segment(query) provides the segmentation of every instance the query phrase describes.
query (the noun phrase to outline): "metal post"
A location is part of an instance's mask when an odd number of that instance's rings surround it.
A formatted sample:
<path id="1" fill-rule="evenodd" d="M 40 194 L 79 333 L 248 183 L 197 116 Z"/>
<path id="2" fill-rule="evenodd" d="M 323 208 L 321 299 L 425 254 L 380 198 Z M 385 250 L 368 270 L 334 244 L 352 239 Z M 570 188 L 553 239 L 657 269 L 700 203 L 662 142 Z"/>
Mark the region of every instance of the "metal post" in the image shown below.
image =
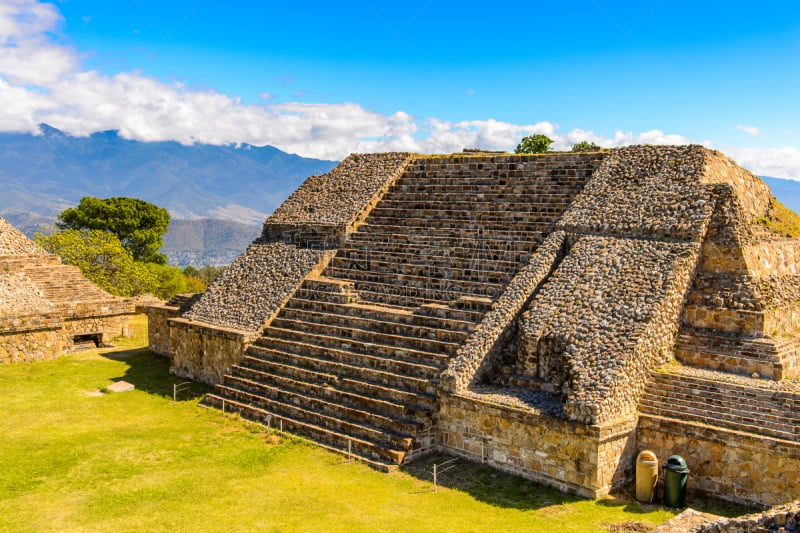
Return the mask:
<path id="1" fill-rule="evenodd" d="M 222 411 L 224 415 L 225 412 L 225 400 L 223 397 L 222 402 Z"/>
<path id="2" fill-rule="evenodd" d="M 352 439 L 348 439 L 348 462 L 351 462 L 352 460 Z"/>
<path id="3" fill-rule="evenodd" d="M 433 469 L 433 488 L 434 492 L 437 492 L 437 487 L 438 483 L 437 476 L 437 466 L 434 462 Z"/>
<path id="4" fill-rule="evenodd" d="M 281 419 L 279 420 L 280 426 L 280 435 L 283 436 L 283 420 Z"/>

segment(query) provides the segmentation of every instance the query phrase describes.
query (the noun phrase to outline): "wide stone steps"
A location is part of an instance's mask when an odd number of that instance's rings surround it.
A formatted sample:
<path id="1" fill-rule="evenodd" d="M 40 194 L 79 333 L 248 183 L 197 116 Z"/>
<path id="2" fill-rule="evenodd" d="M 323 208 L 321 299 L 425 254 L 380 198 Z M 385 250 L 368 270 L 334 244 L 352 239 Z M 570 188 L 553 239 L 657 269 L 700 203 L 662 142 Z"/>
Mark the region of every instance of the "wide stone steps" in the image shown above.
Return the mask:
<path id="1" fill-rule="evenodd" d="M 435 210 L 456 203 L 463 209 L 475 211 L 477 206 L 504 206 L 508 204 L 515 204 L 525 206 L 549 205 L 554 204 L 564 205 L 571 200 L 572 195 L 561 193 L 535 192 L 521 193 L 497 191 L 483 191 L 465 190 L 462 196 L 454 192 L 407 192 L 396 188 L 391 191 L 390 198 L 386 198 L 380 203 L 380 208 L 401 209 L 416 209 Z"/>
<path id="2" fill-rule="evenodd" d="M 355 249 L 365 252 L 378 252 L 391 254 L 400 253 L 408 253 L 422 255 L 440 253 L 465 258 L 483 258 L 504 261 L 526 262 L 535 249 L 542 243 L 541 236 L 525 233 L 507 232 L 501 236 L 465 230 L 463 234 L 443 236 L 430 233 L 404 234 L 385 232 L 375 232 L 356 234 L 348 242 L 348 249 Z M 472 233 L 476 234 L 474 238 L 470 237 Z"/>
<path id="3" fill-rule="evenodd" d="M 226 411 L 238 413 L 244 418 L 264 423 L 268 416 L 276 418 L 274 423 L 276 427 L 280 422 L 284 430 L 308 437 L 327 448 L 338 453 L 348 454 L 381 470 L 390 471 L 402 462 L 407 452 L 402 441 L 400 446 L 382 439 L 376 441 L 355 437 L 352 426 L 342 425 L 337 429 L 331 429 L 311 422 L 306 416 L 310 412 L 299 409 L 280 409 L 281 405 L 275 402 L 260 401 L 258 396 L 245 393 L 232 391 L 236 393 L 235 397 L 222 396 L 218 394 L 207 394 L 204 401 L 207 405 Z"/>
<path id="4" fill-rule="evenodd" d="M 102 290 L 82 275 L 79 269 L 75 266 L 59 264 L 49 264 L 45 265 L 28 265 L 23 269 L 24 275 L 30 279 L 42 292 L 45 298 L 54 303 L 98 302 L 112 300 L 113 296 Z"/>
<path id="5" fill-rule="evenodd" d="M 477 237 L 484 235 L 501 234 L 510 230 L 517 232 L 539 233 L 549 229 L 559 219 L 559 215 L 555 214 L 541 213 L 543 214 L 533 214 L 520 220 L 512 216 L 476 216 L 460 218 L 439 218 L 420 216 L 402 218 L 398 216 L 369 216 L 365 224 L 361 226 L 366 232 L 393 233 L 409 233 L 409 228 L 420 228 L 415 234 L 430 234 L 432 229 L 450 231 L 456 236 L 463 236 L 462 231 L 469 232 Z"/>
<path id="6" fill-rule="evenodd" d="M 323 313 L 338 317 L 347 316 L 391 324 L 409 325 L 439 330 L 453 331 L 457 333 L 465 334 L 473 330 L 475 326 L 474 322 L 461 320 L 448 319 L 416 313 L 410 309 L 392 308 L 361 303 L 354 303 L 340 304 L 328 301 L 303 299 L 295 295 L 286 305 L 282 311 L 288 318 L 294 310 Z"/>
<path id="7" fill-rule="evenodd" d="M 362 282 L 415 289 L 423 289 L 444 292 L 495 297 L 503 291 L 506 283 L 486 282 L 457 278 L 439 278 L 423 275 L 414 275 L 388 271 L 360 270 L 340 268 L 329 265 L 325 272 L 326 276 L 338 279 L 353 281 L 357 291 L 366 286 Z M 441 298 L 432 297 L 440 301 Z"/>
<path id="8" fill-rule="evenodd" d="M 676 356 L 683 364 L 744 375 L 756 373 L 760 376 L 779 380 L 789 376 L 800 351 L 800 341 L 794 338 L 772 339 L 752 338 L 725 336 L 701 330 L 685 328 L 679 335 L 676 347 Z"/>
<path id="9" fill-rule="evenodd" d="M 345 254 L 349 257 L 355 255 L 368 258 L 371 254 L 402 257 L 415 256 L 423 260 L 429 256 L 441 257 L 447 260 L 468 262 L 475 261 L 486 261 L 523 264 L 527 263 L 532 253 L 541 243 L 538 239 L 525 241 L 511 240 L 496 241 L 495 247 L 483 246 L 474 240 L 465 239 L 454 244 L 441 243 L 436 239 L 415 238 L 409 239 L 407 235 L 402 239 L 395 241 L 387 234 L 359 234 L 359 239 L 351 238 L 347 248 L 340 250 L 339 254 Z"/>
<path id="10" fill-rule="evenodd" d="M 517 261 L 507 261 L 471 256 L 464 257 L 453 254 L 449 250 L 435 249 L 427 249 L 425 253 L 386 252 L 367 249 L 344 248 L 340 250 L 336 257 L 331 261 L 331 265 L 339 267 L 351 265 L 355 268 L 363 268 L 365 262 L 369 267 L 374 262 L 378 268 L 366 268 L 367 270 L 374 269 L 378 270 L 397 265 L 412 267 L 446 268 L 467 271 L 476 270 L 487 272 L 503 273 L 513 275 L 520 270 L 524 263 Z"/>
<path id="11" fill-rule="evenodd" d="M 390 238 L 392 242 L 410 242 L 420 244 L 435 244 L 441 246 L 459 246 L 467 248 L 511 250 L 520 249 L 519 246 L 510 248 L 508 241 L 531 243 L 537 247 L 544 239 L 543 227 L 522 228 L 514 224 L 505 224 L 492 227 L 477 223 L 468 224 L 456 223 L 446 226 L 442 226 L 422 220 L 417 220 L 415 225 L 408 220 L 396 220 L 389 224 L 378 224 L 368 217 L 367 222 L 359 226 L 359 232 L 351 236 L 349 243 L 372 240 L 370 234 L 378 234 Z M 526 249 L 531 246 L 526 244 Z"/>
<path id="12" fill-rule="evenodd" d="M 397 337 L 407 337 L 413 339 L 438 341 L 448 348 L 452 345 L 458 345 L 466 339 L 468 334 L 464 331 L 436 328 L 412 324 L 407 324 L 396 321 L 380 320 L 364 316 L 306 310 L 301 308 L 289 308 L 285 307 L 277 318 L 273 320 L 272 325 L 286 329 L 290 329 L 280 321 L 296 321 L 304 323 L 352 328 L 377 333 L 391 335 Z"/>
<path id="13" fill-rule="evenodd" d="M 374 345 L 367 343 L 352 341 L 347 341 L 337 345 L 335 338 L 301 334 L 293 337 L 287 338 L 264 336 L 258 339 L 252 348 L 265 348 L 305 356 L 309 356 L 367 368 L 429 379 L 436 379 L 443 368 L 442 362 L 435 359 L 429 354 L 405 349 Z M 327 345 L 316 344 L 318 341 Z M 302 342 L 308 340 L 315 342 Z"/>
<path id="14" fill-rule="evenodd" d="M 266 362 L 275 362 L 316 372 L 332 374 L 348 379 L 362 381 L 385 387 L 414 393 L 435 394 L 438 385 L 431 380 L 438 379 L 438 373 L 430 372 L 410 374 L 417 369 L 407 364 L 403 365 L 390 360 L 378 365 L 375 361 L 365 361 L 357 357 L 342 357 L 339 353 L 317 354 L 305 354 L 252 345 L 248 350 L 248 357 L 262 360 Z"/>
<path id="15" fill-rule="evenodd" d="M 800 441 L 800 394 L 778 390 L 775 383 L 735 376 L 721 372 L 685 370 L 679 369 L 666 372 L 657 371 L 652 373 L 650 381 L 641 400 L 639 409 L 641 413 L 699 422 L 709 425 L 785 439 Z"/>
<path id="16" fill-rule="evenodd" d="M 351 295 L 314 291 L 300 288 L 295 292 L 294 297 L 305 302 L 326 302 L 337 305 L 346 305 L 356 303 L 366 306 L 371 306 L 430 317 L 461 322 L 471 322 L 471 328 L 482 319 L 484 311 L 480 311 L 455 307 L 457 300 L 452 299 L 444 300 L 435 300 L 425 297 L 422 290 L 414 289 L 415 296 L 408 295 L 411 291 L 402 291 L 408 294 L 400 294 L 396 286 L 387 285 L 378 287 L 374 290 L 360 290 L 356 299 Z M 451 293 L 444 296 L 451 298 L 455 295 Z M 290 301 L 287 305 L 297 305 Z M 308 308 L 313 308 L 307 304 L 303 304 Z"/>
<path id="17" fill-rule="evenodd" d="M 467 293 L 455 290 L 426 288 L 384 284 L 373 282 L 357 281 L 357 287 L 361 301 L 383 305 L 384 304 L 420 309 L 427 305 L 433 305 L 450 309 L 450 313 L 436 313 L 434 316 L 479 322 L 484 314 L 491 308 L 493 297 L 472 293 Z M 458 301 L 465 297 L 475 297 L 486 303 L 477 304 L 470 308 L 459 308 Z"/>
<path id="18" fill-rule="evenodd" d="M 483 261 L 475 260 L 471 266 L 464 268 L 453 266 L 447 257 L 431 257 L 428 263 L 407 263 L 369 259 L 360 260 L 349 258 L 337 257 L 330 263 L 329 270 L 334 276 L 336 272 L 344 270 L 351 270 L 367 272 L 382 272 L 405 276 L 441 279 L 455 279 L 464 281 L 483 282 L 506 285 L 510 282 L 518 268 L 511 271 L 495 270 L 493 262 L 487 260 Z"/>
<path id="19" fill-rule="evenodd" d="M 397 410 L 383 400 L 360 397 L 330 388 L 325 390 L 321 387 L 314 388 L 309 384 L 296 383 L 287 388 L 250 379 L 236 372 L 226 377 L 223 385 L 230 388 L 240 390 L 269 400 L 296 406 L 319 414 L 360 424 L 369 428 L 369 432 L 359 435 L 368 438 L 373 438 L 372 433 L 375 429 L 389 434 L 404 435 L 412 434 L 422 429 L 425 418 L 416 421 L 408 418 L 408 414 L 401 405 Z M 390 411 L 395 410 L 395 417 L 380 410 Z"/>
<path id="20" fill-rule="evenodd" d="M 366 382 L 342 379 L 335 375 L 319 373 L 255 359 L 247 359 L 244 365 L 235 365 L 232 369 L 232 376 L 246 379 L 279 389 L 314 395 L 321 398 L 353 408 L 372 411 L 381 414 L 418 423 L 425 423 L 430 416 L 433 406 L 433 400 L 427 396 L 418 397 L 407 392 L 373 385 Z"/>
<path id="21" fill-rule="evenodd" d="M 532 204 L 507 203 L 499 202 L 473 202 L 444 203 L 438 204 L 431 202 L 401 202 L 399 206 L 386 205 L 382 204 L 371 211 L 370 217 L 402 219 L 404 217 L 411 219 L 422 218 L 464 220 L 502 220 L 519 221 L 533 220 L 544 215 L 549 216 L 562 213 L 568 205 L 567 201 Z"/>
<path id="22" fill-rule="evenodd" d="M 252 376 L 259 375 L 267 384 L 271 380 L 292 380 L 300 382 L 313 383 L 323 386 L 329 385 L 360 395 L 383 400 L 402 406 L 411 413 L 432 411 L 436 400 L 435 395 L 419 391 L 420 387 L 425 387 L 425 382 L 416 378 L 406 379 L 407 377 L 381 372 L 366 374 L 363 368 L 340 364 L 328 364 L 322 361 L 308 359 L 298 360 L 295 355 L 276 352 L 259 351 L 270 359 L 248 355 L 244 356 L 238 368 Z M 369 381 L 365 378 L 376 378 L 379 382 Z M 308 362 L 308 366 L 301 365 Z"/>
<path id="23" fill-rule="evenodd" d="M 295 332 L 299 332 L 317 335 L 325 339 L 331 338 L 340 341 L 354 340 L 383 346 L 398 347 L 405 349 L 446 354 L 453 354 L 458 347 L 456 343 L 427 338 L 421 338 L 417 336 L 401 335 L 388 332 L 355 327 L 353 319 L 345 320 L 345 325 L 304 321 L 282 316 L 274 319 L 270 325 L 271 333 L 280 332 L 275 336 L 284 336 L 288 331 L 290 335 Z"/>

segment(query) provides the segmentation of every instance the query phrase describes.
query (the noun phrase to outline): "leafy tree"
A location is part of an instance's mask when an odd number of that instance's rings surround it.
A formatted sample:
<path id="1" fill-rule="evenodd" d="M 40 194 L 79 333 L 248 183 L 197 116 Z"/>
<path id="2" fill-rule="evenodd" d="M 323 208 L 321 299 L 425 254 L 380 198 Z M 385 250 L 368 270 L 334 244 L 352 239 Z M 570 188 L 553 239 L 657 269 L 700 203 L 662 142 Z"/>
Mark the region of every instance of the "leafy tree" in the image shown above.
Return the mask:
<path id="1" fill-rule="evenodd" d="M 195 293 L 204 292 L 207 287 L 206 283 L 201 279 L 195 276 L 185 276 L 185 292 L 190 293 Z"/>
<path id="2" fill-rule="evenodd" d="M 572 152 L 589 152 L 600 151 L 601 148 L 593 142 L 585 141 L 580 141 L 572 146 Z"/>
<path id="3" fill-rule="evenodd" d="M 176 266 L 170 266 L 153 263 L 144 263 L 143 265 L 149 273 L 155 280 L 155 286 L 151 292 L 160 298 L 164 299 L 168 299 L 176 294 L 187 292 L 186 282 L 186 278 L 180 268 Z"/>
<path id="4" fill-rule="evenodd" d="M 100 230 L 70 229 L 48 235 L 36 234 L 35 241 L 49 252 L 59 255 L 65 264 L 77 266 L 87 278 L 103 289 L 115 295 L 126 297 L 145 292 L 154 292 L 157 288 L 157 279 L 142 263 L 134 261 L 131 252 L 124 248 L 116 236 Z"/>
<path id="5" fill-rule="evenodd" d="M 524 137 L 515 149 L 515 153 L 520 154 L 527 154 L 544 153 L 548 151 L 551 143 L 552 144 L 553 140 L 542 134 L 535 134 Z"/>
<path id="6" fill-rule="evenodd" d="M 125 248 L 131 252 L 134 260 L 165 265 L 166 256 L 157 252 L 163 245 L 162 237 L 169 228 L 170 216 L 166 210 L 148 202 L 136 198 L 118 197 L 103 199 L 92 197 L 83 197 L 77 207 L 67 209 L 58 215 L 59 220 L 56 224 L 60 229 L 79 230 L 99 230 L 108 232 L 116 236 Z"/>

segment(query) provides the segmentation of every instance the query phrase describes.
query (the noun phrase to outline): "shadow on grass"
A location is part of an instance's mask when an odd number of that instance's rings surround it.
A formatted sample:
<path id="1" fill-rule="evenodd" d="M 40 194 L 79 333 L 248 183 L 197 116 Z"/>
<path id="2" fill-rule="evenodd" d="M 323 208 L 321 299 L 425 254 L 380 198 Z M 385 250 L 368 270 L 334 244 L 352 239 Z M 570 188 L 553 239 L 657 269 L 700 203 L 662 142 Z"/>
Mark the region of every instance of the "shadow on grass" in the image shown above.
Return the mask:
<path id="1" fill-rule="evenodd" d="M 401 467 L 401 470 L 423 481 L 433 483 L 433 464 L 437 465 L 437 481 L 439 487 L 461 491 L 469 494 L 477 500 L 494 506 L 524 510 L 539 510 L 547 507 L 578 502 L 586 500 L 577 496 L 564 494 L 556 490 L 519 477 L 497 471 L 485 466 L 450 455 L 438 453 L 423 457 Z"/>
<path id="2" fill-rule="evenodd" d="M 126 349 L 125 348 L 101 352 L 100 355 L 105 358 L 126 363 L 128 367 L 124 375 L 110 378 L 115 381 L 125 381 L 134 385 L 136 389 L 152 394 L 172 399 L 175 390 L 174 386 L 179 386 L 176 394 L 177 401 L 193 401 L 210 391 L 212 387 L 170 374 L 169 369 L 169 359 L 155 354 L 147 348 L 136 348 Z"/>

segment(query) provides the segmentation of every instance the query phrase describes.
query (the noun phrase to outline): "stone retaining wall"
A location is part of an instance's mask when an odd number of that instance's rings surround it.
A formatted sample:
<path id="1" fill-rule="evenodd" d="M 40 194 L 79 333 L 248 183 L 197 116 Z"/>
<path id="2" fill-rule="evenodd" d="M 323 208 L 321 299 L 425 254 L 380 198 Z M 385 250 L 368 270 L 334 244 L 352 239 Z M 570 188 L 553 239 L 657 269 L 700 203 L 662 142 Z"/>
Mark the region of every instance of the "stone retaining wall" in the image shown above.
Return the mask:
<path id="1" fill-rule="evenodd" d="M 698 246 L 647 240 L 581 236 L 533 301 L 522 323 L 517 369 L 520 374 L 541 381 L 542 388 L 563 397 L 566 415 L 573 420 L 595 425 L 631 415 L 651 369 L 669 359 L 678 329 L 680 310 L 696 261 Z"/>
<path id="2" fill-rule="evenodd" d="M 147 310 L 148 324 L 148 340 L 150 349 L 155 353 L 169 358 L 171 354 L 168 319 L 180 317 L 180 307 L 176 306 L 163 305 L 161 306 L 148 306 Z"/>
<path id="3" fill-rule="evenodd" d="M 222 378 L 232 367 L 240 361 L 246 350 L 247 345 L 257 338 L 257 332 L 239 330 L 195 322 L 181 318 L 168 319 L 169 332 L 170 372 L 178 376 L 212 385 L 221 382 Z"/>
<path id="4" fill-rule="evenodd" d="M 57 318 L 43 321 L 40 317 L 31 317 L 32 320 L 21 327 L 6 328 L 0 327 L 0 364 L 19 363 L 53 359 L 65 352 L 65 337 L 62 331 L 62 321 Z M 23 316 L 17 321 L 26 320 Z"/>
<path id="5" fill-rule="evenodd" d="M 339 247 L 347 237 L 367 215 L 371 207 L 375 205 L 396 179 L 401 176 L 412 159 L 409 153 L 385 153 L 381 154 L 353 154 L 349 156 L 327 174 L 311 176 L 268 218 L 263 227 L 262 237 L 267 240 L 275 240 L 312 247 L 331 248 Z"/>
<path id="6" fill-rule="evenodd" d="M 631 420 L 600 426 L 590 426 L 538 415 L 529 411 L 482 401 L 478 395 L 467 396 L 444 394 L 440 397 L 439 442 L 443 450 L 565 491 L 592 498 L 606 496 L 613 487 L 621 486 L 631 477 L 635 450 L 633 444 L 635 423 Z"/>
<path id="7" fill-rule="evenodd" d="M 800 447 L 797 443 L 732 431 L 686 421 L 681 422 L 655 417 L 641 416 L 636 431 L 637 448 L 653 450 L 662 465 L 670 455 L 677 454 L 683 456 L 691 470 L 687 486 L 690 497 L 697 492 L 745 504 L 775 505 L 800 497 Z"/>
<path id="8" fill-rule="evenodd" d="M 231 264 L 219 278 L 214 282 L 185 315 L 186 318 L 226 328 L 255 332 L 259 331 L 292 293 L 306 275 L 323 267 L 324 252 L 303 248 L 280 242 L 257 242 L 250 245 L 244 253 Z"/>

